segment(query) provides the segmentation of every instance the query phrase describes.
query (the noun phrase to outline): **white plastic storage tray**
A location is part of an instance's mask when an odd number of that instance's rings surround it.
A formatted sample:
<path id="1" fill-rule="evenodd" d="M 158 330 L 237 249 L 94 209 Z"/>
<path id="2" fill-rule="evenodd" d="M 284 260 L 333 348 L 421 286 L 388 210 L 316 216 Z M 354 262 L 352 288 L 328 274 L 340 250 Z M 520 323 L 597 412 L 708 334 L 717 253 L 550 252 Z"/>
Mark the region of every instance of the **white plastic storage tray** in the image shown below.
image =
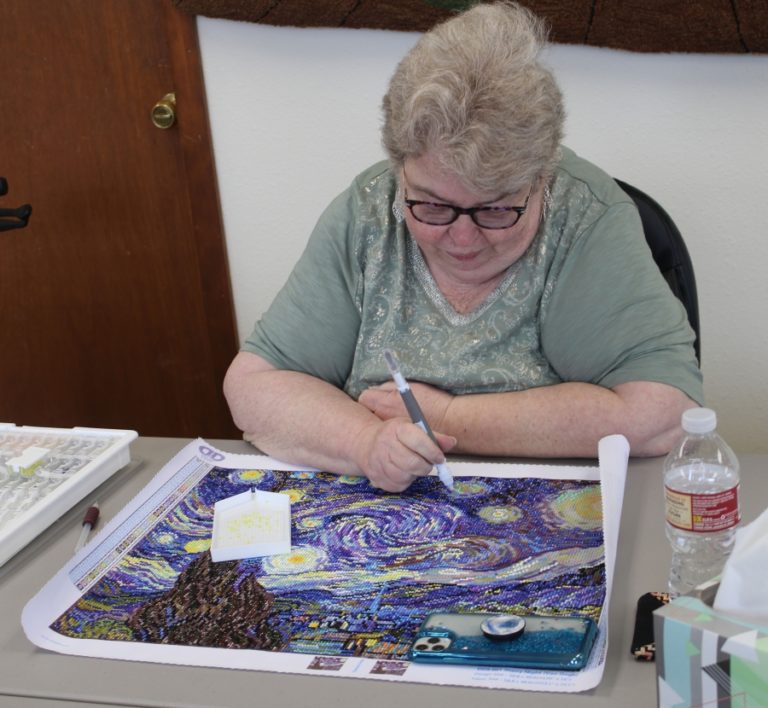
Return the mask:
<path id="1" fill-rule="evenodd" d="M 130 461 L 130 444 L 137 436 L 136 431 L 79 427 L 69 429 L 22 426 L 0 423 L 0 566 L 69 509 Z"/>

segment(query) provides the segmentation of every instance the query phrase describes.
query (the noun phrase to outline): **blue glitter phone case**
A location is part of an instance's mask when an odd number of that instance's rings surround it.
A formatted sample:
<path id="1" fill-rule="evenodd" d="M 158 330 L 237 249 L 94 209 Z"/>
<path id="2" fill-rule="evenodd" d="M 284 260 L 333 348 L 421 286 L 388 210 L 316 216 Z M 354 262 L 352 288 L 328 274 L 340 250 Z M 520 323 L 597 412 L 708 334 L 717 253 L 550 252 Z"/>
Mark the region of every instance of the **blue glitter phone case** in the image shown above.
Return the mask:
<path id="1" fill-rule="evenodd" d="M 501 666 L 553 670 L 579 670 L 586 666 L 597 632 L 594 620 L 582 617 L 563 617 L 523 616 L 524 628 L 512 634 L 494 634 L 492 628 L 495 620 L 507 618 L 487 613 L 434 613 L 424 621 L 410 650 L 410 659 L 415 662 Z"/>

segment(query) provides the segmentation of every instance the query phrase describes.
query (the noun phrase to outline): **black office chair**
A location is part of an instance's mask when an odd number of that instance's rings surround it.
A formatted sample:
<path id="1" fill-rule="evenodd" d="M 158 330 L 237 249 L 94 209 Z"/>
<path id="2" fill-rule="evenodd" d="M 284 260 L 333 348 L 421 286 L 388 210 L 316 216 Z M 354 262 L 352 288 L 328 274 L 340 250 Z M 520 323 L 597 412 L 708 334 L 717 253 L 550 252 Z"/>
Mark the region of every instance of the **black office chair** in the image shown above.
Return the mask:
<path id="1" fill-rule="evenodd" d="M 690 324 L 696 335 L 694 345 L 697 361 L 701 361 L 700 349 L 701 345 L 699 313 L 697 291 L 693 265 L 681 234 L 669 215 L 657 202 L 639 189 L 617 179 L 618 186 L 631 197 L 638 207 L 646 239 L 656 263 L 672 291 L 685 307 Z"/>

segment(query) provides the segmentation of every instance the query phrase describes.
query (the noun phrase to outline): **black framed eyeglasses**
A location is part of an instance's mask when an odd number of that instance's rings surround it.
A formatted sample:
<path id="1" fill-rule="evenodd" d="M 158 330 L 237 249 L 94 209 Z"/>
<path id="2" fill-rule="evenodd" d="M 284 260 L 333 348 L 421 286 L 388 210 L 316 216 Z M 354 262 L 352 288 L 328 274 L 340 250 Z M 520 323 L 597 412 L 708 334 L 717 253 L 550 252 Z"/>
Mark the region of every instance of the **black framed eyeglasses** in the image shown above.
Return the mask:
<path id="1" fill-rule="evenodd" d="M 408 199 L 406 188 L 404 202 L 416 220 L 429 225 L 446 226 L 456 221 L 462 213 L 468 215 L 477 226 L 486 229 L 504 229 L 513 227 L 526 211 L 536 181 L 533 182 L 523 206 L 485 206 L 465 208 L 450 204 Z"/>

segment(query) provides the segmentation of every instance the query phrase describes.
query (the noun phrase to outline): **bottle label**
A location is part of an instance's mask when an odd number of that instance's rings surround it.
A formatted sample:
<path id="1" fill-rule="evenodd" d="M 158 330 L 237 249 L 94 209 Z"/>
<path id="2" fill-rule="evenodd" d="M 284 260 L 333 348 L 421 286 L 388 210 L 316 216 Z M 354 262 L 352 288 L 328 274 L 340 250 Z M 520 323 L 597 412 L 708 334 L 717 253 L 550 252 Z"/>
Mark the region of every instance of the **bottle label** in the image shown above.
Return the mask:
<path id="1" fill-rule="evenodd" d="M 692 494 L 675 490 L 665 487 L 665 498 L 666 520 L 671 526 L 686 531 L 705 533 L 710 533 L 726 530 L 739 524 L 738 485 L 730 489 L 710 494 Z"/>

